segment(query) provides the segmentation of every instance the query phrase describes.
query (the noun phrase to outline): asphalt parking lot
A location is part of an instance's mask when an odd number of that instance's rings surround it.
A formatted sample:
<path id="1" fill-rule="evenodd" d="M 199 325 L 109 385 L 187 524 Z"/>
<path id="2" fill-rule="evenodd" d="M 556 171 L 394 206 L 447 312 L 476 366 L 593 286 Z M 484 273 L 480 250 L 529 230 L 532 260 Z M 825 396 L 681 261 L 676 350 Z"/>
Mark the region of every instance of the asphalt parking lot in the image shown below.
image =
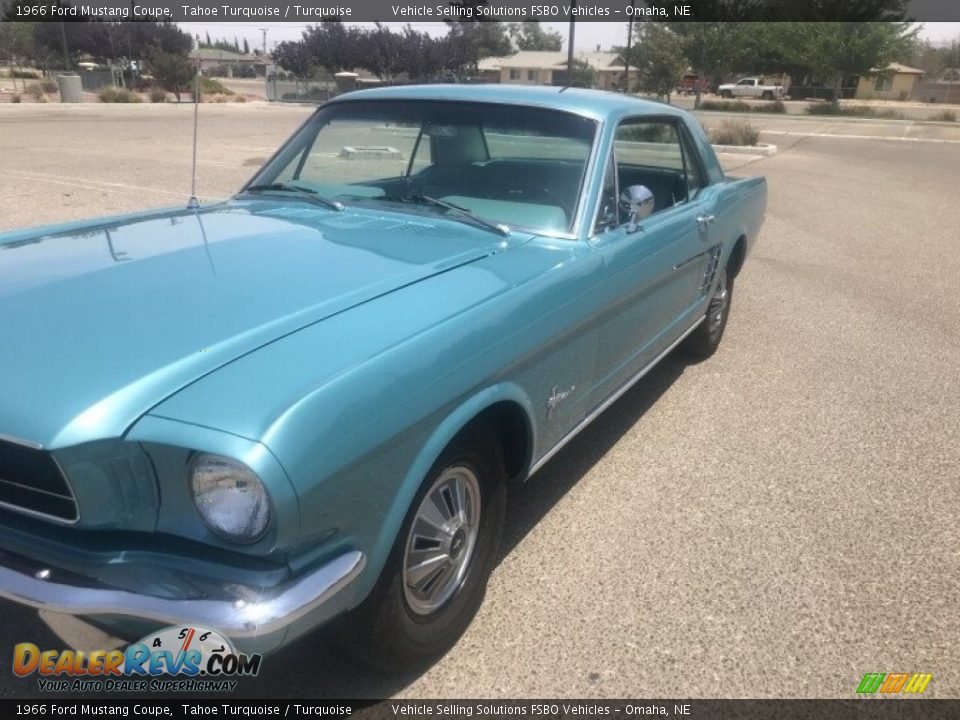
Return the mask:
<path id="1" fill-rule="evenodd" d="M 710 361 L 691 366 L 671 356 L 529 481 L 511 491 L 504 548 L 481 611 L 466 635 L 445 658 L 422 675 L 386 676 L 350 663 L 320 637 L 310 637 L 266 661 L 260 677 L 242 686 L 251 696 L 564 697 L 851 697 L 864 672 L 933 672 L 926 696 L 960 697 L 960 309 L 960 201 L 960 125 L 770 117 L 751 118 L 780 149 L 774 156 L 730 155 L 723 160 L 732 174 L 764 174 L 771 190 L 763 235 L 737 282 L 730 323 L 721 349 Z M 193 108 L 185 106 L 22 106 L 0 107 L 0 230 L 187 201 Z M 198 192 L 203 199 L 221 197 L 236 189 L 309 113 L 309 107 L 201 106 Z M 34 613 L 5 602 L 0 605 L 0 666 L 16 641 L 60 646 Z M 37 685 L 0 671 L 0 697 L 34 697 Z"/>

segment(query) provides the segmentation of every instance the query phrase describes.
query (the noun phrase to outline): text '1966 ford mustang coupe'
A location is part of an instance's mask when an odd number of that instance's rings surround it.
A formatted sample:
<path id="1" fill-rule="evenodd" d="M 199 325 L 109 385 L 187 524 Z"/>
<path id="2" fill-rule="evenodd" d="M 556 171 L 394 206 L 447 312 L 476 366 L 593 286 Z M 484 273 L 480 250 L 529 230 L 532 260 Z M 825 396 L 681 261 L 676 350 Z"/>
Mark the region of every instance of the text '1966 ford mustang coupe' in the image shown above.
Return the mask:
<path id="1" fill-rule="evenodd" d="M 320 107 L 236 196 L 222 202 L 7 233 L 0 244 L 0 596 L 31 606 L 76 615 L 125 637 L 181 622 L 215 628 L 245 651 L 271 651 L 334 619 L 334 635 L 379 664 L 429 663 L 452 645 L 475 615 L 494 563 L 505 510 L 505 482 L 526 479 L 675 346 L 700 359 L 713 354 L 725 330 L 735 280 L 760 228 L 766 205 L 766 181 L 726 177 L 699 123 L 685 111 L 616 94 L 571 89 L 436 85 L 349 92 Z"/>

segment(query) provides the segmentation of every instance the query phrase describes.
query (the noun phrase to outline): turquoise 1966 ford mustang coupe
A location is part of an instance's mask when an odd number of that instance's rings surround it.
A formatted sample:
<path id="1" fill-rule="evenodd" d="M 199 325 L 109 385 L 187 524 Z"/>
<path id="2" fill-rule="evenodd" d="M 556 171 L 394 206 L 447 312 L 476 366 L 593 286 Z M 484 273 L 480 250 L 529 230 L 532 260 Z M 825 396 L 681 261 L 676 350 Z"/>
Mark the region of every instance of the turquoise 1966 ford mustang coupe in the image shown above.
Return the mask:
<path id="1" fill-rule="evenodd" d="M 725 330 L 735 279 L 761 227 L 766 201 L 765 180 L 726 178 L 700 125 L 686 112 L 620 95 L 570 89 L 440 85 L 389 88 L 348 93 L 320 107 L 234 198 L 199 208 L 163 210 L 0 235 L 0 595 L 16 602 L 76 615 L 127 636 L 183 622 L 217 629 L 247 651 L 270 651 L 337 617 L 334 634 L 383 664 L 428 663 L 455 642 L 477 610 L 497 554 L 508 480 L 525 480 L 676 345 L 699 359 L 713 354 Z"/>

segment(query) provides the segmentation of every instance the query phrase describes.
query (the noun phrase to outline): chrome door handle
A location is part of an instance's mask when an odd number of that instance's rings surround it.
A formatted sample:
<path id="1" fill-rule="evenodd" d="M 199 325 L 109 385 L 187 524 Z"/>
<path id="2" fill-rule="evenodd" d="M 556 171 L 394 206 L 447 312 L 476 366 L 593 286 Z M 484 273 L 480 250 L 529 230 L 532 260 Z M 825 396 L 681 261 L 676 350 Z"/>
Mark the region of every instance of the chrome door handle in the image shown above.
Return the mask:
<path id="1" fill-rule="evenodd" d="M 698 224 L 701 228 L 705 228 L 716 221 L 716 216 L 712 214 L 708 214 L 706 215 L 701 215 L 696 218 Z"/>

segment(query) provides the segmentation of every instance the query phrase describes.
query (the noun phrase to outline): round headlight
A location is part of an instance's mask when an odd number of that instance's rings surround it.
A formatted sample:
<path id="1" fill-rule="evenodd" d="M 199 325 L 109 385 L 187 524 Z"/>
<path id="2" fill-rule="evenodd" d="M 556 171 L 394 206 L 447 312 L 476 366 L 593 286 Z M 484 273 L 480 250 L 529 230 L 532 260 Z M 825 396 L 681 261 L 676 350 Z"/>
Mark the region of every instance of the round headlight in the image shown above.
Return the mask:
<path id="1" fill-rule="evenodd" d="M 251 543 L 261 538 L 270 520 L 271 508 L 268 494 L 260 479 L 244 464 L 225 457 L 208 454 L 200 454 L 191 462 L 190 477 L 194 503 L 209 528 L 226 539 L 236 542 Z"/>

